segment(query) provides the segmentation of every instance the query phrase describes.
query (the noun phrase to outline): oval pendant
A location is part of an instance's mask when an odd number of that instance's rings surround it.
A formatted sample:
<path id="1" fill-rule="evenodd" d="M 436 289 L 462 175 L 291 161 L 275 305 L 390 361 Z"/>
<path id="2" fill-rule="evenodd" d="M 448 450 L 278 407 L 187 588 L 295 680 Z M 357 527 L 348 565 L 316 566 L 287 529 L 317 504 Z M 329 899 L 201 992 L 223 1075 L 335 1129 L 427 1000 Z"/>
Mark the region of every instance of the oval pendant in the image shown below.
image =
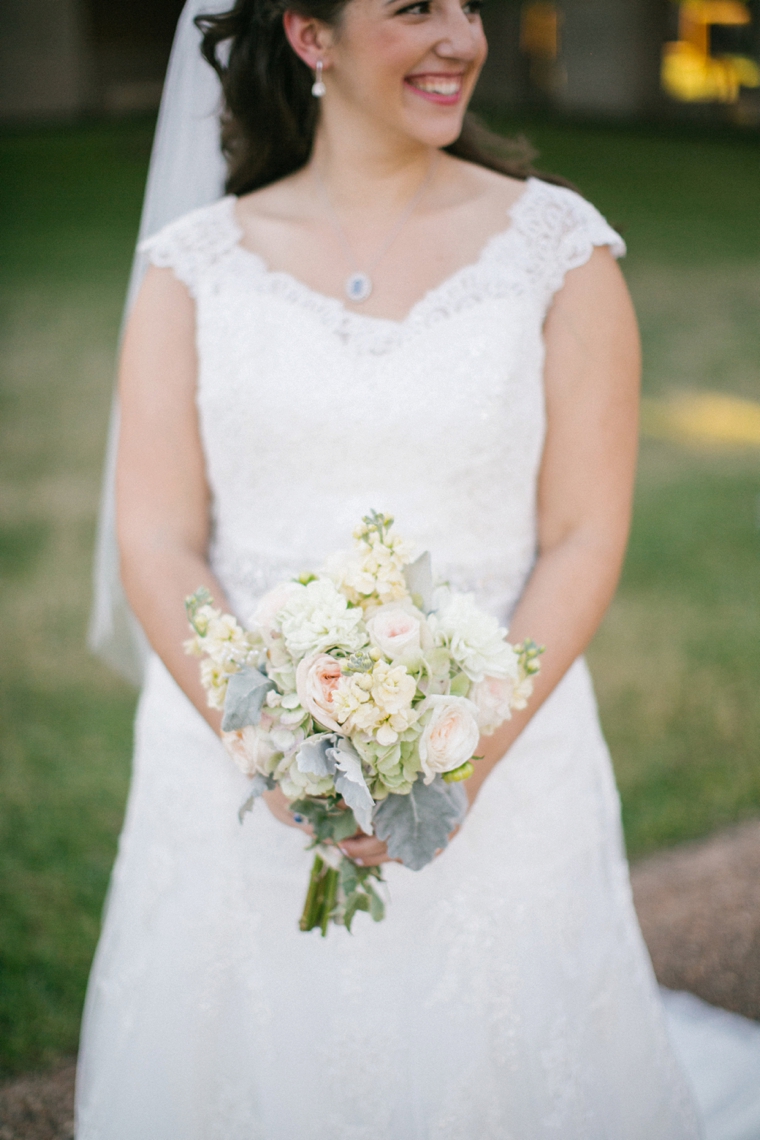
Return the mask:
<path id="1" fill-rule="evenodd" d="M 345 290 L 349 300 L 355 303 L 359 303 L 368 299 L 372 292 L 373 287 L 371 279 L 366 273 L 356 272 L 349 277 L 345 285 Z"/>

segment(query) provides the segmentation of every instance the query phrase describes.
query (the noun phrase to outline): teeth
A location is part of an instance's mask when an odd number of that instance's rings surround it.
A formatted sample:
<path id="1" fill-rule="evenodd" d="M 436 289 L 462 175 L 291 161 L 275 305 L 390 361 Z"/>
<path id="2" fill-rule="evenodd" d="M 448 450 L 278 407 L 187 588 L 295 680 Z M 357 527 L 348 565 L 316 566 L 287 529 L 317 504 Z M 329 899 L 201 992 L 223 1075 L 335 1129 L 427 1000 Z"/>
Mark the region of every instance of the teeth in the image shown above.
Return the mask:
<path id="1" fill-rule="evenodd" d="M 458 94 L 461 89 L 461 79 L 446 80 L 439 78 L 430 78 L 420 77 L 409 80 L 414 86 L 427 93 L 432 93 L 444 96 L 452 96 Z"/>

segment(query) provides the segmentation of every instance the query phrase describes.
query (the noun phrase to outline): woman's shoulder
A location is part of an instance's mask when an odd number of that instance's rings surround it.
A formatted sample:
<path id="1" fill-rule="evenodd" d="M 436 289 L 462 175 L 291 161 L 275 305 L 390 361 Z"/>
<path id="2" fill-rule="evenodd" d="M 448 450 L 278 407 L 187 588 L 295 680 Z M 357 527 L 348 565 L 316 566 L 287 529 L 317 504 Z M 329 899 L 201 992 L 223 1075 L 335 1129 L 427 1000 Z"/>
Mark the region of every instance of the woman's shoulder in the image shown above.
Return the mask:
<path id="1" fill-rule="evenodd" d="M 169 222 L 156 232 L 140 242 L 138 250 L 152 264 L 161 268 L 169 268 L 194 292 L 199 274 L 235 246 L 240 241 L 240 230 L 235 217 L 235 196 L 228 195 L 211 203 L 192 210 Z"/>

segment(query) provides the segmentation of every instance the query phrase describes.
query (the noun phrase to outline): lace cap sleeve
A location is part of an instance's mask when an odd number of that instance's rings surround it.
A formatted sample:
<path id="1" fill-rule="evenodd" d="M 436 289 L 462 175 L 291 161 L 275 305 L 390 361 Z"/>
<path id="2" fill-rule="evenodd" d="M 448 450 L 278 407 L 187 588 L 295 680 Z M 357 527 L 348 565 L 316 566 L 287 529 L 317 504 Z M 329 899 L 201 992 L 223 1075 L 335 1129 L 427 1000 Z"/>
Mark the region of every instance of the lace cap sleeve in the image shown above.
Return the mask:
<path id="1" fill-rule="evenodd" d="M 563 284 L 568 271 L 586 264 L 596 246 L 608 246 L 615 258 L 623 257 L 626 252 L 625 242 L 594 206 L 574 191 L 546 183 L 540 183 L 538 193 L 534 196 L 529 218 L 523 219 L 523 227 L 527 228 L 539 251 L 540 270 L 539 275 L 547 304 Z"/>
<path id="2" fill-rule="evenodd" d="M 199 284 L 219 259 L 237 244 L 240 238 L 240 232 L 234 217 L 235 196 L 228 196 L 212 204 L 193 211 L 172 222 L 150 237 L 142 241 L 138 248 L 150 263 L 158 267 L 172 269 L 176 277 L 186 285 L 192 296 L 196 297 Z"/>

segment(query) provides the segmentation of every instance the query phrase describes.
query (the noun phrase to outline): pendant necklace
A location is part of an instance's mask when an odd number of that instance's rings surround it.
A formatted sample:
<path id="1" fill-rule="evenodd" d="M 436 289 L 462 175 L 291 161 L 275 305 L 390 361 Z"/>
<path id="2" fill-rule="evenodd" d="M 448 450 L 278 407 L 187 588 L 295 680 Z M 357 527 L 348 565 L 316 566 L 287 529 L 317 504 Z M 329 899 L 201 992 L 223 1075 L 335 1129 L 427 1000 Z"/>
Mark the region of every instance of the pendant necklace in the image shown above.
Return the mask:
<path id="1" fill-rule="evenodd" d="M 352 303 L 362 303 L 370 297 L 373 291 L 372 274 L 389 250 L 404 226 L 410 218 L 430 183 L 435 169 L 437 156 L 431 162 L 429 170 L 422 184 L 400 216 L 390 233 L 367 267 L 366 271 L 354 270 L 347 279 L 344 286 L 346 295 Z M 356 265 L 356 259 L 350 242 L 342 224 L 330 201 L 326 185 L 319 169 L 315 165 L 315 171 L 330 221 L 346 253 L 349 264 Z"/>

